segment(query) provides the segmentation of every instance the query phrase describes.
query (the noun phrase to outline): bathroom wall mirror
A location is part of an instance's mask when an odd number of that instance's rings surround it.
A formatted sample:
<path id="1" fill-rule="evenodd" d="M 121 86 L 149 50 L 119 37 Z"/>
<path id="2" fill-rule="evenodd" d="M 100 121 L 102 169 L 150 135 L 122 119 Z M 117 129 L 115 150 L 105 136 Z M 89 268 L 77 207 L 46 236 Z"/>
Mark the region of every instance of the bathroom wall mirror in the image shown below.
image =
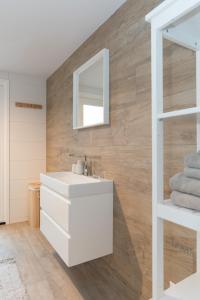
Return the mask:
<path id="1" fill-rule="evenodd" d="M 73 129 L 78 129 L 109 124 L 109 49 L 103 49 L 73 73 Z"/>

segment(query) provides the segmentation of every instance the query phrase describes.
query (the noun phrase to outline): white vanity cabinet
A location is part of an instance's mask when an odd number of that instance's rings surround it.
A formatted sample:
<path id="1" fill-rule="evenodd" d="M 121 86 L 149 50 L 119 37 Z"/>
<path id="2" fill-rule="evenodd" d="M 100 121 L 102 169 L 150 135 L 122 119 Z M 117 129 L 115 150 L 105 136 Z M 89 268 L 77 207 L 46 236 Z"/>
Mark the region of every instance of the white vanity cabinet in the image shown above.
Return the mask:
<path id="1" fill-rule="evenodd" d="M 108 180 L 92 178 L 74 174 L 69 171 L 64 173 L 57 173 L 41 174 L 40 211 L 40 228 L 42 232 L 58 254 L 69 267 L 95 259 L 113 253 L 113 182 Z"/>

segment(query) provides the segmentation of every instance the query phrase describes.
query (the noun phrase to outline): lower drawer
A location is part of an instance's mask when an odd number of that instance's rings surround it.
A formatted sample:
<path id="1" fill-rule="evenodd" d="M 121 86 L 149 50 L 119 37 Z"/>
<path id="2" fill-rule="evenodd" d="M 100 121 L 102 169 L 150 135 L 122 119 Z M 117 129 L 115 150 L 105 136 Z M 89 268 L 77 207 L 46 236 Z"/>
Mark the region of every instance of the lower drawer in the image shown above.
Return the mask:
<path id="1" fill-rule="evenodd" d="M 40 229 L 49 242 L 53 247 L 66 264 L 68 265 L 69 259 L 69 250 L 70 236 L 66 233 L 65 233 L 63 229 L 58 226 L 45 212 L 41 210 L 40 213 Z"/>

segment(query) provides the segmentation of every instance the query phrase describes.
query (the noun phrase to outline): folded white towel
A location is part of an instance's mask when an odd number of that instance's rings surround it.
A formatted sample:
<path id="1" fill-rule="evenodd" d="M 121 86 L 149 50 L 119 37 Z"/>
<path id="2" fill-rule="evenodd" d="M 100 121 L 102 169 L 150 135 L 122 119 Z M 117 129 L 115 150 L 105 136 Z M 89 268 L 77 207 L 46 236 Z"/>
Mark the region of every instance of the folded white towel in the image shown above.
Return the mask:
<path id="1" fill-rule="evenodd" d="M 191 209 L 195 210 L 200 211 L 200 197 L 196 197 L 196 196 L 183 193 L 175 191 L 173 191 L 171 195 L 171 199 L 172 201 L 175 205 Z"/>
<path id="2" fill-rule="evenodd" d="M 184 167 L 184 175 L 187 177 L 198 179 L 200 180 L 200 169 L 186 167 L 185 169 Z"/>
<path id="3" fill-rule="evenodd" d="M 192 153 L 186 156 L 185 155 L 185 160 L 184 160 L 186 168 L 187 167 L 192 168 L 196 168 L 200 169 L 200 151 L 196 153 Z"/>
<path id="4" fill-rule="evenodd" d="M 183 173 L 179 173 L 177 174 L 171 178 L 170 179 L 170 187 L 172 191 L 178 191 L 183 193 L 190 194 L 197 196 L 200 196 L 200 180 L 186 177 Z"/>

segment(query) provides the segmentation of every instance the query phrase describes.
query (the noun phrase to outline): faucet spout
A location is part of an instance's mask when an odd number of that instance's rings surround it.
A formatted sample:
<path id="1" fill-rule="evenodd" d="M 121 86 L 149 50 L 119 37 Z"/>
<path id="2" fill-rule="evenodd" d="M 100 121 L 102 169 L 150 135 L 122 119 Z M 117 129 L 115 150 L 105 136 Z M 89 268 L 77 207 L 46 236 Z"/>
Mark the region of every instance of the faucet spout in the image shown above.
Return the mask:
<path id="1" fill-rule="evenodd" d="M 85 154 L 84 159 L 84 176 L 88 176 L 88 172 L 89 174 L 88 170 L 88 166 L 87 157 Z"/>

